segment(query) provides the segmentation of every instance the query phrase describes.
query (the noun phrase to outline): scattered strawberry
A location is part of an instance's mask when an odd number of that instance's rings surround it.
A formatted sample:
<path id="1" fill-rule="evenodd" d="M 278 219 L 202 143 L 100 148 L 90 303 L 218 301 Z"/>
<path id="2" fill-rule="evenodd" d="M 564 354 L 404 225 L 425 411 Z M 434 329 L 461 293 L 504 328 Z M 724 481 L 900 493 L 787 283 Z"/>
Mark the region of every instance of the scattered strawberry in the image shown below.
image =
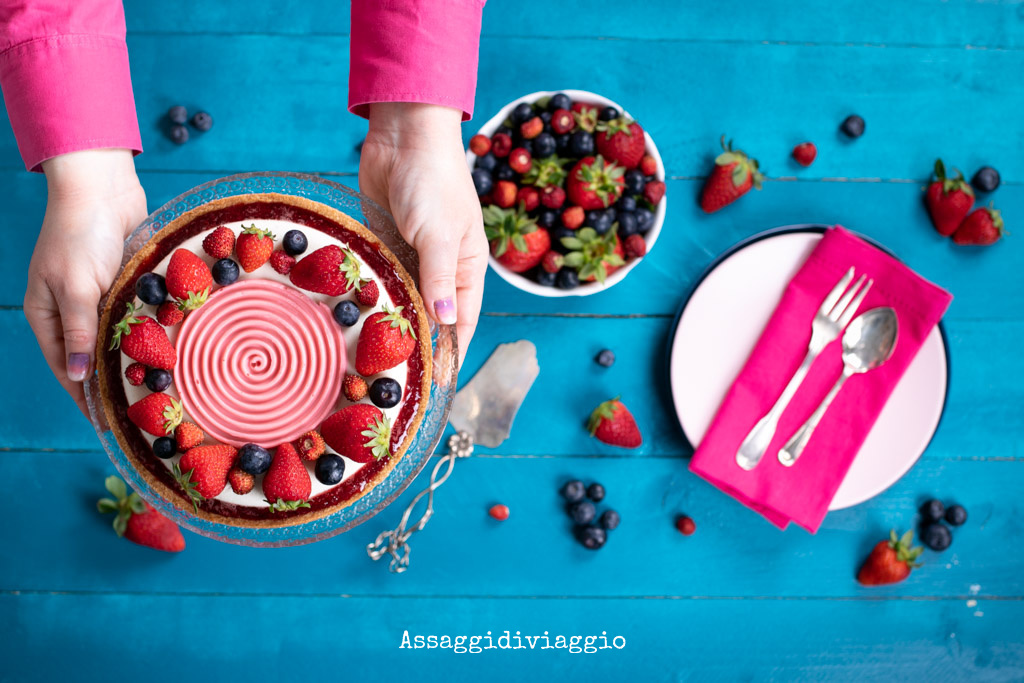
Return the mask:
<path id="1" fill-rule="evenodd" d="M 477 156 L 484 156 L 491 150 L 492 142 L 487 136 L 481 134 L 477 134 L 471 137 L 469 145 L 471 152 Z"/>
<path id="2" fill-rule="evenodd" d="M 127 408 L 127 415 L 130 421 L 145 432 L 160 437 L 173 434 L 175 430 L 182 420 L 182 407 L 178 401 L 163 392 L 149 394 Z"/>
<path id="3" fill-rule="evenodd" d="M 550 247 L 550 236 L 547 231 L 538 227 L 534 219 L 530 218 L 521 210 L 504 210 L 494 206 L 483 208 L 483 214 L 486 236 L 490 243 L 491 251 L 497 261 L 514 272 L 523 272 L 532 268 L 538 264 Z"/>
<path id="4" fill-rule="evenodd" d="M 593 228 L 587 227 L 577 231 L 575 236 L 561 238 L 562 245 L 571 251 L 564 256 L 563 265 L 579 270 L 577 275 L 581 281 L 593 281 L 604 282 L 607 276 L 625 264 L 623 247 L 616 232 L 610 231 L 604 235 L 598 235 Z"/>
<path id="5" fill-rule="evenodd" d="M 693 519 L 684 515 L 682 515 L 677 518 L 675 525 L 678 531 L 685 536 L 691 536 L 695 531 L 695 523 Z"/>
<path id="6" fill-rule="evenodd" d="M 296 263 L 296 259 L 282 250 L 274 250 L 269 258 L 272 269 L 276 272 L 283 275 L 288 275 Z"/>
<path id="7" fill-rule="evenodd" d="M 253 272 L 269 260 L 274 249 L 274 242 L 275 236 L 268 230 L 258 228 L 253 224 L 243 229 L 236 242 L 236 251 L 239 264 L 246 273 Z"/>
<path id="8" fill-rule="evenodd" d="M 575 119 L 570 111 L 563 109 L 558 109 L 553 112 L 550 124 L 554 133 L 560 135 L 570 132 L 575 126 Z"/>
<path id="9" fill-rule="evenodd" d="M 512 141 L 510 136 L 504 133 L 497 133 L 491 138 L 492 146 L 491 150 L 495 157 L 500 158 L 507 157 L 511 151 L 512 147 Z"/>
<path id="10" fill-rule="evenodd" d="M 341 409 L 329 416 L 321 426 L 320 431 L 325 441 L 334 451 L 356 462 L 365 463 L 390 457 L 390 422 L 377 407 L 367 404 L 355 404 Z"/>
<path id="11" fill-rule="evenodd" d="M 558 252 L 552 250 L 544 254 L 541 262 L 541 266 L 546 272 L 553 273 L 557 273 L 562 268 L 564 260 L 563 255 Z"/>
<path id="12" fill-rule="evenodd" d="M 595 140 L 597 151 L 606 159 L 627 169 L 636 168 L 644 157 L 645 147 L 645 138 L 643 130 L 636 122 L 623 116 L 609 121 L 599 121 L 596 126 L 597 133 Z"/>
<path id="13" fill-rule="evenodd" d="M 172 255 L 168 264 L 165 280 L 168 293 L 177 300 L 179 307 L 183 310 L 193 310 L 200 307 L 206 301 L 213 283 L 212 274 L 206 263 L 192 252 L 185 249 L 177 249 Z"/>
<path id="14" fill-rule="evenodd" d="M 574 102 L 572 106 L 576 126 L 587 132 L 593 133 L 595 131 L 598 121 L 599 110 L 596 106 L 588 103 L 580 102 Z"/>
<path id="15" fill-rule="evenodd" d="M 642 235 L 638 234 L 633 234 L 626 238 L 624 245 L 624 254 L 627 259 L 642 258 L 646 253 L 647 245 Z"/>
<path id="16" fill-rule="evenodd" d="M 356 352 L 355 367 L 358 373 L 364 377 L 373 375 L 396 366 L 407 360 L 415 348 L 417 338 L 412 322 L 403 315 L 404 306 L 399 306 L 393 312 L 386 307 L 384 311 L 374 313 L 367 317 L 359 335 Z"/>
<path id="17" fill-rule="evenodd" d="M 540 194 L 535 187 L 528 186 L 524 186 L 518 189 L 516 203 L 522 206 L 524 211 L 533 211 L 540 205 Z"/>
<path id="18" fill-rule="evenodd" d="M 173 302 L 165 302 L 158 307 L 157 314 L 157 320 L 163 327 L 172 327 L 178 324 L 184 320 L 184 312 Z"/>
<path id="19" fill-rule="evenodd" d="M 584 157 L 570 171 L 567 182 L 567 194 L 570 201 L 586 210 L 606 208 L 618 200 L 622 193 L 624 186 L 623 178 L 625 169 L 613 163 L 607 164 L 603 157 L 599 155 L 595 157 Z"/>
<path id="20" fill-rule="evenodd" d="M 137 362 L 132 362 L 125 370 L 125 377 L 131 386 L 140 386 L 143 382 L 148 368 L 144 364 Z"/>
<path id="21" fill-rule="evenodd" d="M 354 374 L 347 374 L 344 379 L 342 391 L 344 396 L 349 400 L 353 402 L 357 402 L 365 398 L 368 392 L 368 387 L 366 381 L 358 375 Z"/>
<path id="22" fill-rule="evenodd" d="M 567 229 L 575 230 L 581 226 L 585 219 L 585 213 L 582 207 L 576 206 L 571 206 L 563 211 L 562 216 L 562 223 Z"/>
<path id="23" fill-rule="evenodd" d="M 727 146 L 722 135 L 723 153 L 716 158 L 714 168 L 703 188 L 701 199 L 702 209 L 707 213 L 712 213 L 733 202 L 753 187 L 760 189 L 763 176 L 758 169 L 758 162 L 739 150 L 733 150 L 731 141 Z"/>
<path id="24" fill-rule="evenodd" d="M 301 436 L 295 441 L 294 446 L 297 451 L 304 460 L 311 461 L 316 460 L 325 453 L 325 442 L 319 433 L 315 431 L 309 431 Z"/>
<path id="25" fill-rule="evenodd" d="M 175 440 L 179 451 L 184 453 L 194 447 L 201 445 L 205 437 L 204 433 L 196 424 L 189 422 L 183 422 L 175 429 Z"/>
<path id="26" fill-rule="evenodd" d="M 289 274 L 290 281 L 299 288 L 332 296 L 340 296 L 353 288 L 360 289 L 362 284 L 359 264 L 352 252 L 337 245 L 332 244 L 317 249 L 298 261 Z"/>
<path id="27" fill-rule="evenodd" d="M 665 195 L 666 185 L 663 181 L 653 180 L 645 184 L 643 195 L 651 204 L 658 204 Z"/>
<path id="28" fill-rule="evenodd" d="M 991 245 L 1000 239 L 1004 232 L 1004 223 L 999 211 L 988 207 L 981 207 L 966 217 L 961 224 L 953 234 L 953 242 L 959 245 Z"/>
<path id="29" fill-rule="evenodd" d="M 309 507 L 308 501 L 311 491 L 311 481 L 307 470 L 294 447 L 289 443 L 283 443 L 276 449 L 273 461 L 263 479 L 263 491 L 272 511 L 294 510 L 300 507 Z"/>
<path id="30" fill-rule="evenodd" d="M 357 302 L 363 307 L 370 308 L 376 305 L 379 297 L 379 289 L 376 281 L 372 280 L 364 280 L 356 295 Z"/>
<path id="31" fill-rule="evenodd" d="M 536 137 L 543 131 L 544 123 L 537 115 L 520 125 L 520 134 L 525 139 L 532 139 Z"/>
<path id="32" fill-rule="evenodd" d="M 216 259 L 229 258 L 233 252 L 235 241 L 235 236 L 232 230 L 224 226 L 219 226 L 205 237 L 202 243 L 202 247 L 208 255 Z"/>
<path id="33" fill-rule="evenodd" d="M 934 168 L 936 179 L 926 189 L 926 204 L 935 229 L 943 236 L 948 236 L 954 233 L 967 216 L 973 205 L 975 197 L 973 190 L 958 170 L 955 178 L 947 177 L 943 162 L 937 158 Z"/>
<path id="34" fill-rule="evenodd" d="M 176 466 L 175 476 L 183 487 L 196 508 L 202 500 L 215 497 L 221 493 L 227 484 L 227 476 L 235 461 L 237 453 L 236 449 L 228 445 L 207 445 L 193 447 L 184 454 Z"/>
<path id="35" fill-rule="evenodd" d="M 652 155 L 646 155 L 641 159 L 639 167 L 642 173 L 646 176 L 654 176 L 657 172 L 657 161 Z"/>
<path id="36" fill-rule="evenodd" d="M 177 359 L 175 348 L 170 342 L 164 329 L 158 322 L 147 316 L 134 317 L 138 309 L 129 302 L 126 315 L 113 326 L 114 333 L 111 342 L 110 349 L 120 348 L 127 356 L 147 366 L 170 370 L 174 368 Z"/>
<path id="37" fill-rule="evenodd" d="M 515 205 L 516 199 L 518 195 L 518 189 L 516 183 L 509 181 L 498 181 L 495 186 L 492 192 L 492 200 L 495 205 L 502 208 L 509 208 Z"/>
<path id="38" fill-rule="evenodd" d="M 254 488 L 255 482 L 255 477 L 251 474 L 244 471 L 238 467 L 233 467 L 228 474 L 228 481 L 233 492 L 239 495 L 244 495 L 250 492 Z"/>
<path id="39" fill-rule="evenodd" d="M 171 521 L 144 501 L 134 492 L 128 495 L 126 484 L 117 476 L 109 476 L 105 481 L 105 487 L 115 498 L 101 498 L 96 505 L 100 513 L 117 512 L 112 526 L 119 537 L 123 537 L 137 544 L 158 550 L 169 552 L 179 552 L 185 548 L 184 539 L 179 528 Z"/>
<path id="40" fill-rule="evenodd" d="M 879 542 L 874 547 L 857 574 L 857 581 L 863 585 L 881 585 L 897 583 L 907 578 L 913 568 L 920 566 L 916 561 L 923 551 L 922 547 L 911 547 L 913 542 L 913 530 L 908 531 L 898 539 L 896 531 L 892 529 L 889 540 Z"/>
<path id="41" fill-rule="evenodd" d="M 544 187 L 540 195 L 540 201 L 546 208 L 555 209 L 561 208 L 564 203 L 566 198 L 566 194 L 563 188 L 555 185 Z"/>
<path id="42" fill-rule="evenodd" d="M 816 146 L 810 142 L 805 142 L 797 145 L 792 152 L 793 159 L 802 166 L 806 167 L 811 165 L 815 159 L 817 153 Z"/>
<path id="43" fill-rule="evenodd" d="M 531 153 L 524 148 L 520 147 L 511 151 L 508 158 L 508 163 L 511 168 L 518 173 L 523 174 L 527 173 L 531 169 L 532 158 Z"/>
<path id="44" fill-rule="evenodd" d="M 618 399 L 614 398 L 601 404 L 593 411 L 588 422 L 588 427 L 590 434 L 602 442 L 611 445 L 629 448 L 639 447 L 642 443 L 642 437 L 633 416 L 629 411 Z"/>
<path id="45" fill-rule="evenodd" d="M 509 516 L 509 508 L 503 504 L 495 504 L 488 511 L 489 515 L 496 520 L 501 521 L 507 520 Z"/>

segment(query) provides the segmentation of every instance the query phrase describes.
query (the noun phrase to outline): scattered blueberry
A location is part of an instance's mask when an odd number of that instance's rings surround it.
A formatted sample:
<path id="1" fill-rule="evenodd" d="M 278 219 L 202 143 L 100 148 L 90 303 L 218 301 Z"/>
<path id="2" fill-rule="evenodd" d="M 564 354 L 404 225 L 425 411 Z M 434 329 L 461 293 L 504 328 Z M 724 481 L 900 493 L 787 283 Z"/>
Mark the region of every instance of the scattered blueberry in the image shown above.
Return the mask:
<path id="1" fill-rule="evenodd" d="M 497 166 L 498 162 L 497 158 L 490 151 L 488 153 L 476 159 L 475 164 L 475 168 L 484 170 L 489 172 L 493 172 Z"/>
<path id="2" fill-rule="evenodd" d="M 572 102 L 568 95 L 561 93 L 557 93 L 551 97 L 548 104 L 548 109 L 553 112 L 558 109 L 563 109 L 570 110 Z"/>
<path id="3" fill-rule="evenodd" d="M 963 506 L 959 505 L 952 505 L 945 511 L 945 518 L 948 523 L 954 526 L 961 526 L 967 521 L 967 512 Z"/>
<path id="4" fill-rule="evenodd" d="M 625 211 L 628 212 L 632 212 L 636 210 L 637 204 L 635 196 L 624 195 L 617 203 L 618 210 L 621 212 Z"/>
<path id="5" fill-rule="evenodd" d="M 374 381 L 369 388 L 369 396 L 374 405 L 380 408 L 389 408 L 393 407 L 399 403 L 402 397 L 402 387 L 396 380 L 386 377 L 382 377 Z"/>
<path id="6" fill-rule="evenodd" d="M 570 505 L 568 511 L 571 518 L 578 524 L 588 524 L 594 519 L 596 512 L 594 505 L 590 501 L 582 500 Z"/>
<path id="7" fill-rule="evenodd" d="M 609 349 L 602 349 L 596 357 L 596 362 L 603 367 L 611 367 L 615 361 L 615 353 Z"/>
<path id="8" fill-rule="evenodd" d="M 984 166 L 977 171 L 973 177 L 971 183 L 978 191 L 987 193 L 995 191 L 999 187 L 1001 180 L 999 172 L 994 168 L 990 166 Z"/>
<path id="9" fill-rule="evenodd" d="M 583 500 L 585 493 L 585 488 L 583 482 L 578 480 L 573 480 L 566 483 L 561 490 L 561 494 L 566 501 L 570 503 L 574 503 Z"/>
<path id="10" fill-rule="evenodd" d="M 191 122 L 196 129 L 202 132 L 208 131 L 212 128 L 213 122 L 211 115 L 204 111 L 200 111 L 193 116 Z"/>
<path id="11" fill-rule="evenodd" d="M 620 211 L 618 217 L 618 234 L 622 239 L 638 232 L 638 224 L 635 212 Z"/>
<path id="12" fill-rule="evenodd" d="M 480 168 L 474 168 L 471 175 L 478 196 L 482 196 L 488 194 L 493 188 L 493 182 L 491 174 L 487 170 Z"/>
<path id="13" fill-rule="evenodd" d="M 547 271 L 542 268 L 537 268 L 536 278 L 535 278 L 538 284 L 550 287 L 555 285 L 557 273 L 552 273 Z"/>
<path id="14" fill-rule="evenodd" d="M 921 537 L 921 541 L 929 548 L 935 551 L 942 551 L 946 549 L 951 545 L 952 539 L 952 532 L 944 525 L 938 522 L 934 522 L 922 528 Z"/>
<path id="15" fill-rule="evenodd" d="M 299 255 L 305 252 L 308 247 L 308 241 L 304 233 L 296 229 L 287 231 L 282 240 L 282 248 L 288 255 L 295 256 Z"/>
<path id="16" fill-rule="evenodd" d="M 599 520 L 600 526 L 609 531 L 617 528 L 620 522 L 620 516 L 615 510 L 609 509 L 602 514 Z"/>
<path id="17" fill-rule="evenodd" d="M 273 458 L 271 452 L 267 449 L 256 444 L 250 443 L 244 445 L 239 449 L 238 456 L 238 467 L 249 474 L 256 475 L 262 474 L 268 470 Z"/>
<path id="18" fill-rule="evenodd" d="M 541 132 L 533 141 L 534 156 L 538 158 L 545 158 L 554 154 L 557 148 L 557 144 L 554 136 L 550 133 L 546 132 Z"/>
<path id="19" fill-rule="evenodd" d="M 567 290 L 575 288 L 580 284 L 577 271 L 571 268 L 563 268 L 557 273 L 556 284 L 558 288 Z"/>
<path id="20" fill-rule="evenodd" d="M 941 520 L 945 513 L 945 509 L 943 503 L 935 498 L 927 501 L 921 506 L 920 511 L 922 519 L 926 522 L 936 522 Z"/>
<path id="21" fill-rule="evenodd" d="M 641 207 L 635 212 L 637 224 L 637 232 L 644 233 L 652 227 L 654 220 L 654 214 L 649 209 Z"/>
<path id="22" fill-rule="evenodd" d="M 154 273 L 145 273 L 137 279 L 135 286 L 135 290 L 136 294 L 140 300 L 147 304 L 154 305 L 160 305 L 167 299 L 167 291 L 164 277 Z"/>
<path id="23" fill-rule="evenodd" d="M 349 300 L 343 300 L 336 305 L 333 311 L 334 318 L 339 324 L 347 327 L 351 327 L 358 321 L 360 314 L 358 306 L 353 302 Z"/>
<path id="24" fill-rule="evenodd" d="M 522 102 L 513 109 L 511 115 L 512 122 L 515 124 L 521 124 L 532 118 L 534 114 L 532 106 L 526 102 Z"/>
<path id="25" fill-rule="evenodd" d="M 536 219 L 536 222 L 538 226 L 549 229 L 553 227 L 558 220 L 560 214 L 557 210 L 544 208 L 540 211 Z"/>
<path id="26" fill-rule="evenodd" d="M 175 143 L 180 145 L 186 143 L 189 138 L 189 131 L 184 125 L 176 124 L 170 128 L 170 139 Z"/>
<path id="27" fill-rule="evenodd" d="M 597 502 L 601 502 L 605 496 L 605 489 L 600 483 L 594 482 L 587 489 L 587 497 L 596 503 Z"/>
<path id="28" fill-rule="evenodd" d="M 165 459 L 172 457 L 177 452 L 177 446 L 174 438 L 168 436 L 164 436 L 156 439 L 153 444 L 152 447 L 154 453 L 158 458 Z"/>
<path id="29" fill-rule="evenodd" d="M 181 105 L 176 105 L 169 108 L 167 115 L 169 120 L 174 124 L 182 125 L 186 123 L 188 117 L 187 108 Z"/>
<path id="30" fill-rule="evenodd" d="M 576 530 L 576 536 L 580 543 L 587 549 L 596 550 L 602 548 L 608 538 L 605 529 L 599 526 L 579 526 Z"/>
<path id="31" fill-rule="evenodd" d="M 219 285 L 224 286 L 232 284 L 238 279 L 240 272 L 238 264 L 230 258 L 223 258 L 214 263 L 212 270 L 213 279 Z"/>
<path id="32" fill-rule="evenodd" d="M 159 368 L 150 368 L 145 375 L 144 381 L 147 388 L 154 392 L 163 392 L 172 384 L 172 375 L 168 370 Z"/>
<path id="33" fill-rule="evenodd" d="M 625 172 L 624 176 L 625 190 L 631 194 L 642 194 L 646 183 L 645 177 L 641 171 L 637 169 L 630 169 Z"/>
<path id="34" fill-rule="evenodd" d="M 564 154 L 569 150 L 571 138 L 570 132 L 555 136 L 556 144 L 556 154 Z"/>
<path id="35" fill-rule="evenodd" d="M 343 458 L 336 454 L 328 453 L 320 456 L 317 460 L 315 466 L 315 475 L 318 481 L 326 485 L 333 485 L 338 483 L 342 480 L 345 470 L 345 464 Z"/>
<path id="36" fill-rule="evenodd" d="M 572 155 L 580 157 L 585 157 L 594 154 L 595 146 L 594 138 L 592 134 L 582 130 L 577 130 L 571 134 L 569 145 L 569 150 Z"/>
<path id="37" fill-rule="evenodd" d="M 609 121 L 615 119 L 619 117 L 619 111 L 617 108 L 610 106 L 606 106 L 600 110 L 598 115 L 598 119 L 602 121 Z"/>
<path id="38" fill-rule="evenodd" d="M 504 162 L 499 163 L 494 173 L 494 178 L 497 180 L 515 180 L 518 174 L 507 164 L 509 163 L 502 161 Z"/>
<path id="39" fill-rule="evenodd" d="M 859 138 L 865 131 L 865 122 L 863 118 L 855 114 L 847 117 L 841 124 L 840 129 L 843 133 L 851 138 Z"/>

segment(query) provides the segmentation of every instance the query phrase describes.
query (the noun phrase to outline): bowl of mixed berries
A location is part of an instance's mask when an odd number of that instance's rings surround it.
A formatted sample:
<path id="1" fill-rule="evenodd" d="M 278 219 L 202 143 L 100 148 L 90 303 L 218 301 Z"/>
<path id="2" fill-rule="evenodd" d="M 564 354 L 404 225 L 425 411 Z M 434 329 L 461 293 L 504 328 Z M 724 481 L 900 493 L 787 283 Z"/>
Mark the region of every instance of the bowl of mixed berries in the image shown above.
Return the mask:
<path id="1" fill-rule="evenodd" d="M 652 249 L 665 217 L 665 170 L 654 141 L 624 109 L 609 99 L 583 90 L 532 93 L 506 105 L 471 138 L 467 156 L 480 200 L 491 253 L 490 265 L 505 281 L 522 290 L 543 296 L 583 296 L 599 292 L 621 281 Z"/>

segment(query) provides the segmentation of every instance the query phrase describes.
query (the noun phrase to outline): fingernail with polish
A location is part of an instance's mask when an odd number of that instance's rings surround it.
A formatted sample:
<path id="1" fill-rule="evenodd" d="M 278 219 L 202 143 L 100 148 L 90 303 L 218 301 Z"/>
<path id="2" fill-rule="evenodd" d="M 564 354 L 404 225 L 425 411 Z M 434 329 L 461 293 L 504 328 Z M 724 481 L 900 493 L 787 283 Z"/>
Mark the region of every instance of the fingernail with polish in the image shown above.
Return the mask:
<path id="1" fill-rule="evenodd" d="M 437 318 L 444 324 L 456 324 L 457 318 L 455 309 L 451 296 L 435 301 L 434 308 Z"/>
<path id="2" fill-rule="evenodd" d="M 71 353 L 68 358 L 67 368 L 68 376 L 71 381 L 78 382 L 84 381 L 89 371 L 90 362 L 88 354 L 82 353 Z"/>

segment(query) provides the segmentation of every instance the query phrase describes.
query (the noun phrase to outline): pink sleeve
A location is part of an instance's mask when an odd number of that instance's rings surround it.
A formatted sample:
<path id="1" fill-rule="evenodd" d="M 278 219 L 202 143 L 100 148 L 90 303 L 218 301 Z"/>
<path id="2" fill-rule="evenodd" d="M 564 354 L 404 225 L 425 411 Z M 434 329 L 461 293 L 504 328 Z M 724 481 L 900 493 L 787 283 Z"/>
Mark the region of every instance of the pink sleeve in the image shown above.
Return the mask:
<path id="1" fill-rule="evenodd" d="M 41 162 L 60 154 L 83 149 L 119 147 L 141 152 L 141 143 L 129 71 L 124 13 L 120 0 L 3 0 L 0 4 L 0 86 L 22 157 L 28 169 L 38 172 Z"/>
<path id="2" fill-rule="evenodd" d="M 364 117 L 368 116 L 368 104 L 376 102 L 412 102 L 436 104 L 462 110 L 466 121 L 472 116 L 477 73 L 479 38 L 484 0 L 353 0 L 351 10 L 349 111 Z"/>

